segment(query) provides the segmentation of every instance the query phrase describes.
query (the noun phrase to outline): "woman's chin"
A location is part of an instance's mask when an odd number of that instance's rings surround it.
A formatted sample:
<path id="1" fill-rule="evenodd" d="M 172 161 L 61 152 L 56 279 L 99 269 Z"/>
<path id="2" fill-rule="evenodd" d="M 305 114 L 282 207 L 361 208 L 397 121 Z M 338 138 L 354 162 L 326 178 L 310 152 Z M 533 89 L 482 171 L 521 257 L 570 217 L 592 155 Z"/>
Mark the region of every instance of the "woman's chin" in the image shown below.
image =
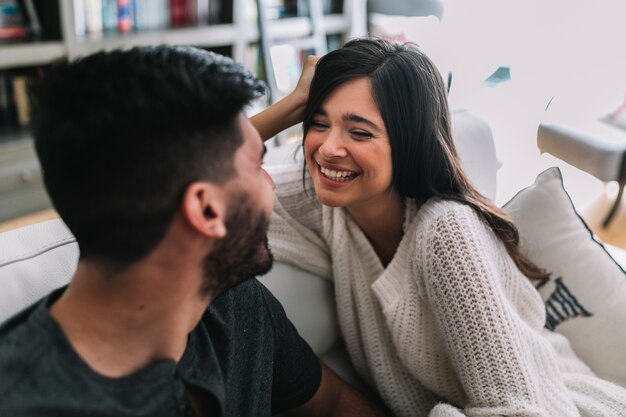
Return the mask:
<path id="1" fill-rule="evenodd" d="M 342 207 L 346 205 L 345 199 L 339 196 L 334 193 L 330 193 L 325 190 L 320 190 L 316 187 L 316 195 L 318 199 L 323 205 L 331 207 Z"/>

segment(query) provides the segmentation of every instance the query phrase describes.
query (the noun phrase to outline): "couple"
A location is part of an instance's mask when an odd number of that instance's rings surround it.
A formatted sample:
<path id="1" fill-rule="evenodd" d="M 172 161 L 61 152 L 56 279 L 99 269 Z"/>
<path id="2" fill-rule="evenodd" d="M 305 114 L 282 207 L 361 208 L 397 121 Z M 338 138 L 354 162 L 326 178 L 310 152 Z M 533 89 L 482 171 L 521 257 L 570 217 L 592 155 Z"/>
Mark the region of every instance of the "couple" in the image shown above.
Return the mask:
<path id="1" fill-rule="evenodd" d="M 475 191 L 461 169 L 452 140 L 444 85 L 431 61 L 416 48 L 372 39 L 354 41 L 320 59 L 314 70 L 310 60 L 294 93 L 248 122 L 240 111 L 262 88 L 247 72 L 222 57 L 187 48 L 158 47 L 98 54 L 51 71 L 36 90 L 35 135 L 47 187 L 57 209 L 80 243 L 81 257 L 73 282 L 12 319 L 0 328 L 0 415 L 43 415 L 53 407 L 61 415 L 264 415 L 290 409 L 303 415 L 380 415 L 380 411 L 319 363 L 288 322 L 277 302 L 252 276 L 266 272 L 272 264 L 264 235 L 271 215 L 270 245 L 277 258 L 334 279 L 340 323 L 350 355 L 361 376 L 373 385 L 394 415 L 619 416 L 626 408 L 626 391 L 596 377 L 574 354 L 564 338 L 544 329 L 545 310 L 534 285 L 540 285 L 548 276 L 520 254 L 516 228 L 501 211 Z M 270 178 L 261 166 L 263 150 L 261 139 L 303 119 L 305 168 L 281 169 Z"/>

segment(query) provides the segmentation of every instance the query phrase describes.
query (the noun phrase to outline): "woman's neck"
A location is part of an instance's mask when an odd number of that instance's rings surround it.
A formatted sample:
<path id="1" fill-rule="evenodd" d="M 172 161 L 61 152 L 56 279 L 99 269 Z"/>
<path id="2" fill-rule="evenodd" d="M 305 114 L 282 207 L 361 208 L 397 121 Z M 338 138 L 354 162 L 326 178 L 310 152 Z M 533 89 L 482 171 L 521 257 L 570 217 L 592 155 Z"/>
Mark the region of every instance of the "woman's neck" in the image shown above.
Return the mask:
<path id="1" fill-rule="evenodd" d="M 397 192 L 393 191 L 389 195 L 374 201 L 370 201 L 346 207 L 346 209 L 352 218 L 364 233 L 385 268 L 391 262 L 403 237 L 403 227 L 405 212 L 405 204 L 403 199 Z"/>

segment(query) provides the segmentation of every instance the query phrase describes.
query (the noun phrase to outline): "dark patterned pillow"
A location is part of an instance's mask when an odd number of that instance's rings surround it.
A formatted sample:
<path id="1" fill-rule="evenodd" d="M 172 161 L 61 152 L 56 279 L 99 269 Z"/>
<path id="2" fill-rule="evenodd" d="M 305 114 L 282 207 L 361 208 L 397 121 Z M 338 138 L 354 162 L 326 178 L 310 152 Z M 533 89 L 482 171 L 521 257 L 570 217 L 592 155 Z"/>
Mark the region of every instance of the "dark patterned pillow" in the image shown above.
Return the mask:
<path id="1" fill-rule="evenodd" d="M 601 243 L 597 241 L 585 223 L 575 210 L 570 198 L 563 186 L 561 173 L 558 168 L 550 168 L 539 175 L 534 184 L 522 190 L 503 207 L 511 215 L 519 229 L 522 249 L 531 261 L 551 272 L 552 276 L 549 283 L 539 290 L 546 304 L 547 320 L 545 326 L 566 336 L 577 354 L 599 376 L 626 387 L 626 272 L 609 254 Z"/>

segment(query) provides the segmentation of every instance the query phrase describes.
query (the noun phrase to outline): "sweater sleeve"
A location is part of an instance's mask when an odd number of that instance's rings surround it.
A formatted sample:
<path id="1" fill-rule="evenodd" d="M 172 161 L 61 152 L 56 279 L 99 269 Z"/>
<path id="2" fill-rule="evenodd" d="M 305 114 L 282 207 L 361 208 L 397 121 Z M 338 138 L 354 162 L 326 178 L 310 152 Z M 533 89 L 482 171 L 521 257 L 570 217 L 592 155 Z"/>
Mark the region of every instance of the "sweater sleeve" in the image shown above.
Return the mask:
<path id="1" fill-rule="evenodd" d="M 268 169 L 276 185 L 276 198 L 268 235 L 271 250 L 277 260 L 300 268 L 324 278 L 330 279 L 332 275 L 330 253 L 327 245 L 323 237 L 323 206 L 316 198 L 314 189 L 308 176 L 303 178 L 302 165 L 275 166 Z"/>
<path id="2" fill-rule="evenodd" d="M 495 236 L 482 222 L 471 208 L 464 206 L 455 206 L 434 219 L 428 228 L 424 248 L 424 289 L 453 368 L 467 397 L 467 403 L 463 411 L 469 416 L 549 416 L 548 410 L 543 409 L 542 387 L 557 381 L 545 381 L 534 365 L 531 343 L 518 328 L 524 325 L 505 293 L 504 285 L 498 272 L 499 257 L 508 256 Z"/>

